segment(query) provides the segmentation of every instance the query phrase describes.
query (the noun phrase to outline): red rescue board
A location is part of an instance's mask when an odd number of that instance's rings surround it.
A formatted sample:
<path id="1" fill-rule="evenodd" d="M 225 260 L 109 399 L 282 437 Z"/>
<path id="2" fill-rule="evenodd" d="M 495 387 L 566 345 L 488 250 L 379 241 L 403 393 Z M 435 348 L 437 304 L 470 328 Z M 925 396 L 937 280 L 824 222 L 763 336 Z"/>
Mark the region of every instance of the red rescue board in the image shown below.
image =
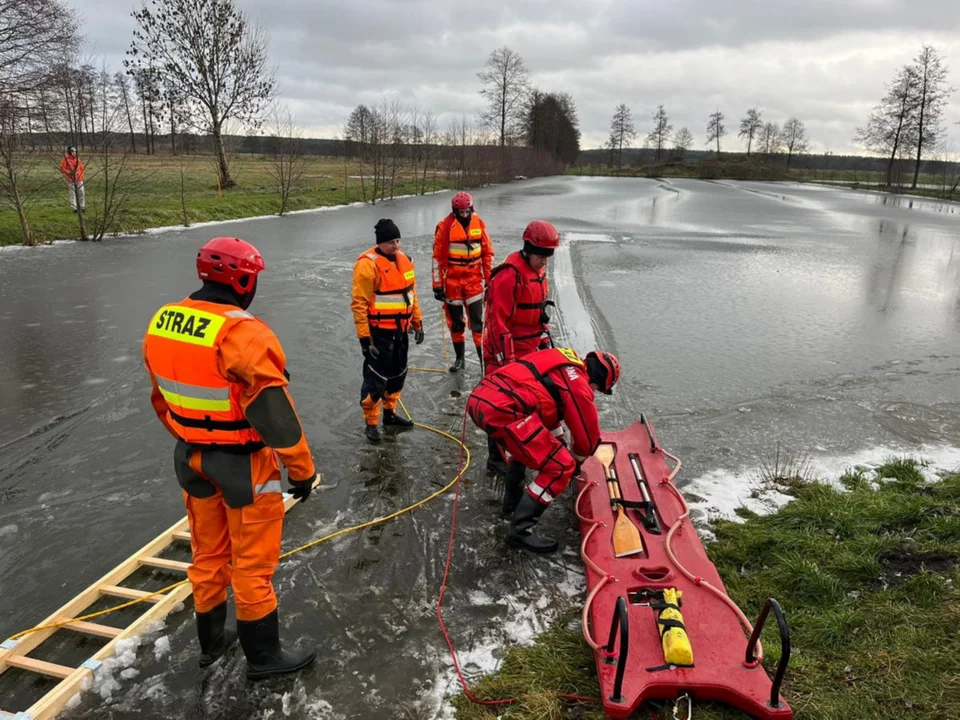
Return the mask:
<path id="1" fill-rule="evenodd" d="M 616 453 L 612 464 L 614 485 L 628 505 L 623 512 L 639 529 L 644 551 L 617 558 L 613 533 L 618 511 L 601 462 L 596 456 L 585 461 L 578 479 L 576 509 L 582 536 L 581 554 L 586 565 L 587 597 L 583 613 L 583 634 L 593 649 L 606 713 L 611 718 L 627 718 L 647 700 L 674 700 L 686 694 L 695 701 L 721 701 L 763 720 L 788 720 L 794 715 L 778 691 L 789 657 L 789 634 L 778 603 L 770 599 L 758 623 L 761 628 L 771 606 L 775 611 L 784 649 L 775 680 L 768 675 L 761 662 L 746 662 L 753 628 L 729 597 L 691 522 L 685 502 L 672 482 L 681 462 L 660 448 L 650 422 L 642 414 L 640 420 L 621 432 L 604 433 L 601 442 L 612 444 Z M 693 666 L 687 667 L 666 664 L 658 622 L 659 593 L 672 587 L 682 593 L 679 609 L 693 655 Z M 751 659 L 763 654 L 758 642 L 751 650 Z"/>

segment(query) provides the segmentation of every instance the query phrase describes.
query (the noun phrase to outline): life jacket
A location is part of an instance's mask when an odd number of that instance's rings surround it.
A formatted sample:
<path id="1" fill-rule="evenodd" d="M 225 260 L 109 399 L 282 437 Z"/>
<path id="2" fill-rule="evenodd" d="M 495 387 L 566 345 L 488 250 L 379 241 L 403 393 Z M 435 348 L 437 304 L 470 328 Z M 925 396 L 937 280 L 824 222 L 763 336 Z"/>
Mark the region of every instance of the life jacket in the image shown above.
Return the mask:
<path id="1" fill-rule="evenodd" d="M 454 266 L 468 267 L 479 266 L 481 261 L 483 225 L 479 217 L 474 212 L 466 230 L 456 217 L 450 224 L 448 232 L 449 245 L 448 250 L 448 264 Z"/>
<path id="2" fill-rule="evenodd" d="M 544 332 L 544 326 L 548 321 L 544 309 L 553 303 L 547 300 L 547 285 L 545 272 L 533 270 L 519 251 L 511 254 L 491 272 L 490 283 L 497 274 L 506 271 L 512 271 L 516 277 L 514 296 L 516 304 L 510 324 L 514 343 L 541 337 Z"/>
<path id="3" fill-rule="evenodd" d="M 574 366 L 586 372 L 586 365 L 574 350 L 565 348 L 551 348 L 538 351 L 505 366 L 485 377 L 475 392 L 486 395 L 492 404 L 503 407 L 515 407 L 522 415 L 534 412 L 536 406 L 529 404 L 529 395 L 515 391 L 520 387 L 529 387 L 534 383 L 540 384 L 552 400 L 555 407 L 553 411 L 547 407 L 541 408 L 544 422 L 551 421 L 552 427 L 563 420 L 563 405 L 560 390 L 549 375 L 555 369 L 566 366 Z M 506 396 L 503 401 L 498 398 Z"/>
<path id="4" fill-rule="evenodd" d="M 415 284 L 415 274 L 414 265 L 407 255 L 398 250 L 395 262 L 378 253 L 375 247 L 362 254 L 357 261 L 366 258 L 374 262 L 379 272 L 379 288 L 375 292 L 374 300 L 368 308 L 368 319 L 371 327 L 388 330 L 409 331 L 413 314 L 413 304 Z"/>
<path id="5" fill-rule="evenodd" d="M 220 346 L 230 329 L 242 322 L 261 322 L 252 315 L 234 306 L 186 298 L 183 302 L 164 305 L 152 318 L 145 341 L 145 357 L 159 388 L 169 407 L 168 413 L 171 426 L 183 441 L 193 444 L 225 446 L 253 451 L 263 447 L 262 439 L 246 420 L 238 400 L 246 386 L 223 376 L 219 368 Z"/>

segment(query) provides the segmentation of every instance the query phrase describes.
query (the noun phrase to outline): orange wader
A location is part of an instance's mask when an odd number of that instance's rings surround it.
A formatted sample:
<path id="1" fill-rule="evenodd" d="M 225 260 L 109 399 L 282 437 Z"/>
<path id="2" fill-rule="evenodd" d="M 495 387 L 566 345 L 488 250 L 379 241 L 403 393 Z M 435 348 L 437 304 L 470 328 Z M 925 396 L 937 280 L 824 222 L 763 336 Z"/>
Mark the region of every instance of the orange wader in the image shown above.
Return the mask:
<path id="1" fill-rule="evenodd" d="M 198 614 L 209 612 L 226 601 L 228 584 L 233 586 L 238 621 L 259 621 L 278 607 L 271 579 L 279 559 L 284 511 L 278 455 L 288 469 L 291 480 L 308 480 L 316 475 L 312 457 L 291 399 L 286 389 L 285 356 L 276 336 L 262 321 L 218 297 L 216 301 L 201 300 L 203 289 L 181 302 L 164 306 L 154 315 L 144 340 L 144 358 L 153 384 L 152 403 L 162 422 L 176 439 L 175 468 L 182 489 L 190 528 L 193 562 L 188 571 Z"/>

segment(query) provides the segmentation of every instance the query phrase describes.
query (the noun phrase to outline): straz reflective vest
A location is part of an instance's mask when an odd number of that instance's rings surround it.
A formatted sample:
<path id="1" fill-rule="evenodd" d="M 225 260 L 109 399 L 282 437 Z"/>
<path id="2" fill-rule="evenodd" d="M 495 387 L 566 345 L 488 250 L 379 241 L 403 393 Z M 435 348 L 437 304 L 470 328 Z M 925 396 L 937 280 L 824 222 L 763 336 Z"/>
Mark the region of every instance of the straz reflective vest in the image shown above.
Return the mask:
<path id="1" fill-rule="evenodd" d="M 414 265 L 404 253 L 397 251 L 395 262 L 376 252 L 375 248 L 361 255 L 357 261 L 366 258 L 374 262 L 378 270 L 379 278 L 373 300 L 368 309 L 368 320 L 371 327 L 389 330 L 398 329 L 403 332 L 409 331 L 413 314 L 413 302 L 415 286 L 415 276 Z"/>
<path id="2" fill-rule="evenodd" d="M 456 218 L 450 225 L 448 233 L 449 244 L 448 249 L 448 264 L 461 267 L 472 267 L 480 265 L 481 259 L 483 228 L 479 217 L 474 213 L 466 230 Z"/>
<path id="3" fill-rule="evenodd" d="M 514 252 L 492 271 L 490 281 L 499 273 L 510 270 L 514 271 L 516 276 L 516 286 L 514 290 L 515 309 L 510 323 L 514 343 L 541 337 L 545 334 L 545 312 L 548 290 L 545 272 L 534 270 L 519 252 Z"/>
<path id="4" fill-rule="evenodd" d="M 181 439 L 188 443 L 254 447 L 262 444 L 262 439 L 246 420 L 239 404 L 239 398 L 244 388 L 243 384 L 230 381 L 221 374 L 218 363 L 220 344 L 232 327 L 241 322 L 260 321 L 237 307 L 187 298 L 179 303 L 165 305 L 154 316 L 148 329 L 145 352 L 150 369 L 169 408 L 168 414 L 171 425 Z"/>

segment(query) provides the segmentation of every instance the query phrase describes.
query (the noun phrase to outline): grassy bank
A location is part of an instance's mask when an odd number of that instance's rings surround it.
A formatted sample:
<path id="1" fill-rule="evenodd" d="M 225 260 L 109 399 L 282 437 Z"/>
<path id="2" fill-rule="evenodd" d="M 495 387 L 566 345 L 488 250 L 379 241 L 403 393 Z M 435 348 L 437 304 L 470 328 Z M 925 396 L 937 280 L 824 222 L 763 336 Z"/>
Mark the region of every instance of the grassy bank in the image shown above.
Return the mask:
<path id="1" fill-rule="evenodd" d="M 791 628 L 792 654 L 783 693 L 800 720 L 840 720 L 846 718 L 941 720 L 960 717 L 960 480 L 960 472 L 929 484 L 914 461 L 900 460 L 879 468 L 876 475 L 853 471 L 842 478 L 843 490 L 797 478 L 774 482 L 795 499 L 773 515 L 759 516 L 744 510 L 742 524 L 725 521 L 715 523 L 716 538 L 706 546 L 731 595 L 749 617 L 756 617 L 766 596 L 780 600 Z M 597 704 L 574 707 L 557 699 L 556 693 L 598 696 L 593 656 L 582 637 L 574 609 L 530 647 L 512 648 L 498 671 L 472 689 L 479 698 L 523 697 L 519 704 L 492 711 L 472 703 L 462 695 L 454 699 L 458 718 L 475 720 L 504 717 L 533 720 L 572 718 L 591 720 L 605 717 Z M 701 720 L 735 720 L 748 717 L 724 706 L 695 705 L 693 716 Z M 772 670 L 780 656 L 774 622 L 765 633 L 766 666 Z M 662 718 L 672 717 L 672 703 L 651 708 Z"/>
<path id="2" fill-rule="evenodd" d="M 271 174 L 271 160 L 256 156 L 238 156 L 231 161 L 231 172 L 239 185 L 220 192 L 212 156 L 157 156 L 135 155 L 120 187 L 130 195 L 110 234 L 136 233 L 152 227 L 184 224 L 184 204 L 188 223 L 241 218 L 278 213 L 281 197 Z M 78 221 L 69 204 L 67 186 L 61 181 L 57 167 L 60 158 L 32 158 L 27 169 L 28 219 L 35 238 L 40 241 L 79 237 Z M 304 177 L 290 196 L 288 210 L 308 209 L 360 201 L 364 198 L 357 166 L 344 167 L 343 162 L 334 158 L 310 157 Z M 97 157 L 85 158 L 88 219 L 103 200 L 102 179 Z M 0 204 L 0 246 L 23 242 L 20 224 L 15 212 Z M 401 170 L 394 195 L 414 193 L 418 189 L 413 180 L 411 167 Z M 427 177 L 427 191 L 450 186 L 442 176 L 433 181 Z M 367 197 L 371 193 L 367 177 Z"/>

